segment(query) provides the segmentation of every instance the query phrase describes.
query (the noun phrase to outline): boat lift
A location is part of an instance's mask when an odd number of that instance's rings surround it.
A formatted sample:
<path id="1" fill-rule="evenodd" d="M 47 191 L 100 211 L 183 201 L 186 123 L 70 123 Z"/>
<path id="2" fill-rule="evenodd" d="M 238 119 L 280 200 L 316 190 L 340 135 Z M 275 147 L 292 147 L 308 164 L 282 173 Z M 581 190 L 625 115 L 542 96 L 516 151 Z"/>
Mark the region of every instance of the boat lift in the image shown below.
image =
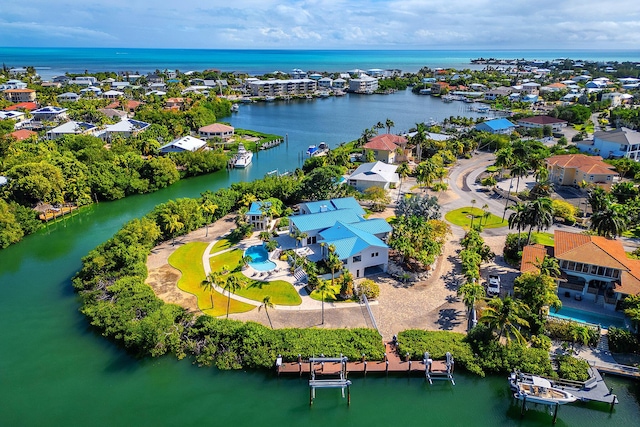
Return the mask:
<path id="1" fill-rule="evenodd" d="M 309 381 L 310 395 L 309 405 L 312 405 L 316 395 L 316 388 L 340 388 L 344 399 L 346 390 L 347 405 L 350 405 L 350 389 L 351 381 L 347 379 L 347 357 L 341 355 L 339 358 L 321 357 L 314 357 L 309 359 L 310 377 Z M 336 372 L 332 372 L 328 374 L 323 372 L 325 362 L 326 363 L 340 364 L 340 369 Z M 332 378 L 317 379 L 316 376 L 321 376 L 333 375 L 338 377 Z"/>
<path id="2" fill-rule="evenodd" d="M 429 353 L 425 351 L 423 362 L 425 366 L 425 375 L 430 384 L 433 384 L 432 380 L 445 380 L 450 381 L 453 386 L 455 383 L 453 376 L 454 368 L 454 360 L 452 354 L 449 352 L 446 353 L 446 361 L 433 361 L 430 357 Z"/>

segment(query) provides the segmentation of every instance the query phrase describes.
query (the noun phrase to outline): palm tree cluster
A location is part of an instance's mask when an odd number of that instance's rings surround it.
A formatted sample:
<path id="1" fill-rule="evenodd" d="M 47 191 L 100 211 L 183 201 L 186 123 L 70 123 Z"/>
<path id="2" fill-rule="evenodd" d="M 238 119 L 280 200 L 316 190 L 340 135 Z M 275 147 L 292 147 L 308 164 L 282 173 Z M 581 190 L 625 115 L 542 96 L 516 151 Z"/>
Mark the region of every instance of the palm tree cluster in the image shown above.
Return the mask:
<path id="1" fill-rule="evenodd" d="M 510 216 L 508 220 L 510 230 L 514 228 L 518 230 L 518 244 L 520 247 L 520 235 L 523 230 L 529 229 L 528 233 L 527 244 L 529 244 L 531 239 L 531 234 L 534 228 L 539 232 L 547 229 L 553 224 L 554 212 L 551 199 L 547 197 L 542 197 L 531 201 L 515 205 L 513 209 L 514 211 Z"/>
<path id="2" fill-rule="evenodd" d="M 621 183 L 613 186 L 611 193 L 606 193 L 602 188 L 598 187 L 592 188 L 588 194 L 587 201 L 591 207 L 593 214 L 590 220 L 590 229 L 594 230 L 598 235 L 611 238 L 619 236 L 628 229 L 629 224 L 636 223 L 637 225 L 640 211 L 640 202 L 637 189 L 630 183 Z"/>

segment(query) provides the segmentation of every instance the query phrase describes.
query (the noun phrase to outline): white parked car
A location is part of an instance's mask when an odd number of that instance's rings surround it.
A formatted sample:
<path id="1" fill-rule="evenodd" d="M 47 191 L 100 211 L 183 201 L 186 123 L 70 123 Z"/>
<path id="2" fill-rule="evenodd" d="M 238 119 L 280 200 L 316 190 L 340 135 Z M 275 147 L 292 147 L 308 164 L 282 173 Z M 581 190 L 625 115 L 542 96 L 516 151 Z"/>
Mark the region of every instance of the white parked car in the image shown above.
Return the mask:
<path id="1" fill-rule="evenodd" d="M 487 294 L 490 296 L 495 296 L 500 294 L 500 277 L 497 275 L 489 275 L 488 280 L 487 290 Z"/>

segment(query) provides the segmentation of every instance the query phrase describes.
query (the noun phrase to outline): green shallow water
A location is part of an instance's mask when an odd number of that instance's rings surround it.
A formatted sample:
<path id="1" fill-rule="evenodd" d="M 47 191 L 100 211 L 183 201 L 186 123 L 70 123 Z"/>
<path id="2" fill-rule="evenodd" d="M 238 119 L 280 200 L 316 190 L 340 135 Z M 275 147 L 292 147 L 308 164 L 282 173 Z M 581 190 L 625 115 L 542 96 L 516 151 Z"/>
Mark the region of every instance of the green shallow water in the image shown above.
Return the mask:
<path id="1" fill-rule="evenodd" d="M 0 426 L 113 426 L 152 425 L 317 426 L 340 425 L 348 426 L 413 425 L 453 426 L 527 426 L 550 425 L 551 417 L 543 408 L 529 410 L 521 421 L 519 407 L 512 401 L 505 377 L 478 378 L 457 372 L 455 387 L 445 383 L 426 384 L 422 378 L 390 377 L 353 378 L 352 403 L 349 408 L 336 390 L 319 390 L 315 405 L 309 407 L 307 381 L 297 378 L 277 378 L 270 372 L 221 372 L 214 369 L 195 367 L 189 360 L 177 361 L 173 358 L 136 360 L 92 331 L 83 316 L 78 313 L 79 304 L 69 281 L 80 266 L 82 256 L 114 233 L 127 220 L 144 214 L 157 204 L 172 198 L 194 196 L 207 189 L 214 190 L 236 180 L 256 178 L 275 168 L 295 166 L 296 152 L 306 147 L 307 141 L 288 148 L 295 153 L 283 160 L 287 147 L 257 155 L 259 161 L 246 171 L 221 172 L 180 182 L 170 188 L 151 194 L 90 207 L 64 222 L 57 223 L 0 253 Z M 604 404 L 588 410 L 582 404 L 560 408 L 558 426 L 599 426 L 636 425 L 640 415 L 639 384 L 616 378 L 606 378 L 621 402 L 611 415 Z M 322 138 L 323 128 L 314 128 L 302 118 L 295 118 L 299 123 L 289 123 L 286 128 L 293 136 L 314 129 L 316 141 Z M 283 112 L 270 108 L 255 108 L 256 120 L 268 121 L 269 117 L 257 116 Z M 385 117 L 382 110 L 376 116 Z"/>

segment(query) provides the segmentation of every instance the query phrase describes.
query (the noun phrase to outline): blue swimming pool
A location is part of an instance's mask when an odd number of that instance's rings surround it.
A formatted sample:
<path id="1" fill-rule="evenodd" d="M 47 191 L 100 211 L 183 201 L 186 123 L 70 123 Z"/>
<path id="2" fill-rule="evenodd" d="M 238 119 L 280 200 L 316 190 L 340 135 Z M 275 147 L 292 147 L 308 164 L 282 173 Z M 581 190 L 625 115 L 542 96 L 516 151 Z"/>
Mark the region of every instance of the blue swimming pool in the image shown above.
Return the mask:
<path id="1" fill-rule="evenodd" d="M 595 313 L 568 307 L 563 307 L 558 313 L 554 313 L 552 309 L 549 314 L 550 316 L 567 320 L 573 320 L 579 322 L 599 325 L 603 328 L 608 328 L 612 326 L 620 328 L 626 328 L 626 326 L 623 318 L 613 316 L 609 316 L 605 314 Z"/>
<path id="2" fill-rule="evenodd" d="M 262 244 L 249 247 L 243 255 L 248 256 L 253 260 L 248 264 L 254 269 L 260 271 L 269 271 L 275 269 L 276 264 L 268 259 L 268 253 Z"/>

